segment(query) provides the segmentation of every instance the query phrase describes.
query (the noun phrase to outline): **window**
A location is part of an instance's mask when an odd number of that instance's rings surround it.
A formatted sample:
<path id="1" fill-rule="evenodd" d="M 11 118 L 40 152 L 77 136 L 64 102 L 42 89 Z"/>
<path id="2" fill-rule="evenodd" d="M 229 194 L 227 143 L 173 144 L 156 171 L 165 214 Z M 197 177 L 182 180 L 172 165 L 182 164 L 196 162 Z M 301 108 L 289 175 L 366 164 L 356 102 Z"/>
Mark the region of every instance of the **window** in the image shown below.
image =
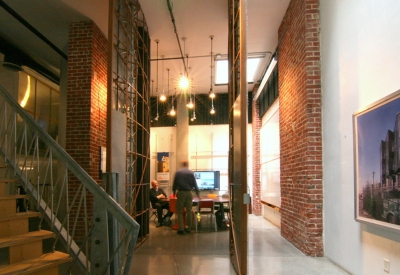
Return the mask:
<path id="1" fill-rule="evenodd" d="M 35 73 L 29 74 L 25 72 L 19 72 L 18 102 L 37 122 L 37 123 L 55 139 L 58 134 L 58 123 L 59 101 L 59 87 L 56 85 L 46 81 L 46 79 L 42 79 L 39 75 L 35 75 Z"/>
<path id="2" fill-rule="evenodd" d="M 215 85 L 224 85 L 228 84 L 228 60 L 226 59 L 218 59 L 216 60 L 215 61 Z M 258 66 L 260 62 L 262 59 L 262 57 L 251 57 L 247 59 L 247 82 L 251 84 L 254 80 L 255 73 L 257 72 Z"/>

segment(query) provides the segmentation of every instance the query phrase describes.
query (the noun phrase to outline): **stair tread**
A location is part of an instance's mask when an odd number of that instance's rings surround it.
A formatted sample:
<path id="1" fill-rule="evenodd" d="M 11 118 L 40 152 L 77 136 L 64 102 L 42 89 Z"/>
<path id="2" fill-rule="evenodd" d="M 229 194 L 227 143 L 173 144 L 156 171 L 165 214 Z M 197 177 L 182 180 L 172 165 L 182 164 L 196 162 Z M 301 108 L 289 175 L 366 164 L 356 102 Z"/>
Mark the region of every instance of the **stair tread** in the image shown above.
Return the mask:
<path id="1" fill-rule="evenodd" d="M 64 263 L 71 261 L 73 259 L 69 255 L 61 252 L 55 251 L 55 252 L 42 255 L 40 258 L 33 259 L 13 264 L 10 265 L 0 266 L 0 275 L 22 274 L 26 274 L 42 270 L 46 268 Z"/>
<path id="2" fill-rule="evenodd" d="M 0 196 L 0 200 L 12 200 L 24 198 L 28 198 L 28 196 L 26 195 L 11 195 L 7 196 Z"/>
<path id="3" fill-rule="evenodd" d="M 7 183 L 16 182 L 19 180 L 15 179 L 0 179 L 0 183 Z"/>
<path id="4" fill-rule="evenodd" d="M 13 246 L 14 245 L 19 245 L 24 243 L 28 243 L 34 241 L 46 239 L 51 238 L 56 236 L 53 232 L 44 230 L 39 230 L 41 231 L 34 231 L 19 235 L 9 237 L 1 238 L 0 239 L 0 248 Z"/>
<path id="5" fill-rule="evenodd" d="M 39 217 L 40 217 L 40 213 L 38 212 L 28 211 L 30 212 L 24 212 L 9 214 L 1 215 L 0 213 L 0 221 L 13 220 L 26 218 Z"/>

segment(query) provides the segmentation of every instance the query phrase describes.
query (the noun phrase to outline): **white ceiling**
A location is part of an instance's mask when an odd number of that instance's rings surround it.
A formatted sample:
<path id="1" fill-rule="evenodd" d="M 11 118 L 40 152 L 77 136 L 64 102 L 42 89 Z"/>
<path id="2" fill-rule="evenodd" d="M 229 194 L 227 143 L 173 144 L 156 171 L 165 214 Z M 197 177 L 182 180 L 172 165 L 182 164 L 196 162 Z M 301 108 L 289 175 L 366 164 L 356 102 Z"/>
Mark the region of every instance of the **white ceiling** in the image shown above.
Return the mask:
<path id="1" fill-rule="evenodd" d="M 148 26 L 151 42 L 151 77 L 154 82 L 154 92 L 156 87 L 157 73 L 157 48 L 155 40 L 159 39 L 158 52 L 158 59 L 163 55 L 166 60 L 158 62 L 158 89 L 167 91 L 168 77 L 167 68 L 171 68 L 169 86 L 172 93 L 177 79 L 185 71 L 179 48 L 177 36 L 178 35 L 182 50 L 188 57 L 189 77 L 193 79 L 193 89 L 195 93 L 208 93 L 210 86 L 210 58 L 211 44 L 209 36 L 213 34 L 213 54 L 227 55 L 228 49 L 228 0 L 170 0 L 176 27 L 176 36 L 166 0 L 139 0 Z M 67 54 L 68 30 L 68 23 L 89 18 L 93 19 L 106 36 L 108 32 L 108 0 L 2 0 L 62 51 Z M 247 0 L 247 8 L 248 24 L 247 29 L 247 44 L 248 54 L 255 53 L 266 53 L 266 59 L 259 69 L 256 81 L 260 81 L 261 75 L 277 45 L 277 32 L 290 0 Z M 60 55 L 38 38 L 0 7 L 0 35 L 44 64 L 49 68 L 56 71 L 60 68 Z M 220 86 L 215 88 L 215 92 L 227 92 L 227 86 Z M 186 43 L 180 38 L 186 37 Z"/>

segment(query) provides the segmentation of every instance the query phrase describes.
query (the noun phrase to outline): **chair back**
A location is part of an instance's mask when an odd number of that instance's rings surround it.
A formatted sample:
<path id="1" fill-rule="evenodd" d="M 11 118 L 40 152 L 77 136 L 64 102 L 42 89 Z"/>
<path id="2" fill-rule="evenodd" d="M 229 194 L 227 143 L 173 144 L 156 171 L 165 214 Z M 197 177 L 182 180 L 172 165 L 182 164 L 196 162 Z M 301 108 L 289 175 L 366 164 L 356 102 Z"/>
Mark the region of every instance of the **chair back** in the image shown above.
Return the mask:
<path id="1" fill-rule="evenodd" d="M 170 198 L 169 206 L 169 210 L 174 213 L 176 213 L 176 210 L 177 198 Z"/>
<path id="2" fill-rule="evenodd" d="M 214 201 L 210 199 L 201 199 L 203 200 L 199 200 L 198 205 L 198 211 L 201 213 L 213 213 L 214 207 Z"/>

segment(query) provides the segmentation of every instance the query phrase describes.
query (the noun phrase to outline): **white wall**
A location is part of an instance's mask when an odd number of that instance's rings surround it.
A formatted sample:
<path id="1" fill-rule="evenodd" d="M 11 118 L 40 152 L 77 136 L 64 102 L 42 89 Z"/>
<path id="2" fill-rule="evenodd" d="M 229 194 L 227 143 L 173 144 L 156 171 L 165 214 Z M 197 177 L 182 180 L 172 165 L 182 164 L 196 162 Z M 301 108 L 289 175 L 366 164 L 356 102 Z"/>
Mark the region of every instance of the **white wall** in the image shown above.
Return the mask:
<path id="1" fill-rule="evenodd" d="M 229 140 L 229 130 L 228 125 L 203 125 L 199 126 L 189 126 L 189 168 L 193 170 L 209 170 L 220 171 L 220 192 L 213 192 L 221 194 L 228 192 L 228 162 Z M 170 152 L 170 180 L 160 184 L 167 187 L 168 193 L 172 192 L 172 185 L 173 179 L 176 169 L 176 127 L 152 127 L 150 133 L 150 151 L 151 156 L 150 177 L 151 180 L 156 178 L 157 152 Z M 250 123 L 247 128 L 247 143 L 248 157 L 247 155 L 249 193 L 251 194 L 252 175 L 252 167 L 251 163 L 252 159 L 251 150 L 252 143 L 251 138 L 251 131 L 252 127 Z M 202 193 L 210 193 L 210 191 L 202 191 Z"/>
<path id="2" fill-rule="evenodd" d="M 260 148 L 261 180 L 261 199 L 264 201 L 277 207 L 281 206 L 280 172 L 280 158 L 279 113 L 279 99 L 277 99 L 268 110 L 262 119 L 262 126 L 260 130 Z"/>
<path id="3" fill-rule="evenodd" d="M 221 191 L 225 193 L 228 189 L 228 148 L 229 144 L 228 125 L 203 125 L 201 126 L 189 126 L 189 168 L 193 170 L 211 170 L 220 171 L 220 179 Z M 172 185 L 173 179 L 176 169 L 176 127 L 152 127 L 150 132 L 151 142 L 151 160 L 150 179 L 156 178 L 157 152 L 170 152 L 170 173 L 169 171 L 170 180 L 163 185 L 168 185 L 168 193 L 172 192 Z"/>
<path id="4" fill-rule="evenodd" d="M 383 271 L 383 258 L 390 260 L 390 274 L 400 274 L 400 234 L 355 221 L 354 216 L 354 173 L 352 116 L 354 112 L 400 89 L 400 0 L 352 0 L 342 1 L 320 0 L 321 40 L 323 115 L 323 148 L 324 220 L 324 239 L 325 255 L 333 261 L 353 274 L 366 275 L 389 274 Z"/>

